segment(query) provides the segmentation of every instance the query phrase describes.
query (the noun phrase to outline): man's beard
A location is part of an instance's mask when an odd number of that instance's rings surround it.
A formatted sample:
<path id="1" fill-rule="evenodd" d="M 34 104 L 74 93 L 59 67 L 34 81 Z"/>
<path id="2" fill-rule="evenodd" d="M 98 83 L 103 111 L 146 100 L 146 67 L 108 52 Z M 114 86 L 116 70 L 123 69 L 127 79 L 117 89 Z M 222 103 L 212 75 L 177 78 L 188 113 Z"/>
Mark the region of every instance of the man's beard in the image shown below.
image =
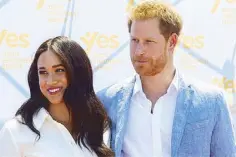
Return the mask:
<path id="1" fill-rule="evenodd" d="M 144 76 L 153 76 L 158 74 L 162 72 L 165 67 L 167 63 L 167 53 L 168 52 L 164 51 L 161 56 L 157 57 L 159 58 L 154 58 L 150 57 L 150 58 L 139 56 L 134 57 L 133 61 L 133 65 L 135 69 L 135 70 L 139 75 Z M 148 60 L 148 62 L 143 65 L 134 65 L 136 64 L 135 61 L 138 60 Z M 165 49 L 166 51 L 166 48 Z"/>

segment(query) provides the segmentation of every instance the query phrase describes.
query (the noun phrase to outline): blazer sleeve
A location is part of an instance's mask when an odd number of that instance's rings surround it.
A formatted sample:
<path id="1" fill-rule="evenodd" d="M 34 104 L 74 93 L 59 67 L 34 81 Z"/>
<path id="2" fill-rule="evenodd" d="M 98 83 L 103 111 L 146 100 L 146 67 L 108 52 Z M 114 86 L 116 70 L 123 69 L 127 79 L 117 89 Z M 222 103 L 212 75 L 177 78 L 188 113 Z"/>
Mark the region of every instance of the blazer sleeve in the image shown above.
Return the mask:
<path id="1" fill-rule="evenodd" d="M 11 130 L 7 127 L 6 123 L 0 131 L 0 157 L 21 157 L 19 150 L 13 136 L 12 137 Z"/>
<path id="2" fill-rule="evenodd" d="M 226 103 L 223 92 L 221 93 L 216 96 L 215 108 L 216 116 L 215 121 L 215 125 L 213 131 L 211 142 L 211 157 L 236 157 L 236 149 L 234 132 L 233 127 L 232 120 L 228 106 Z"/>

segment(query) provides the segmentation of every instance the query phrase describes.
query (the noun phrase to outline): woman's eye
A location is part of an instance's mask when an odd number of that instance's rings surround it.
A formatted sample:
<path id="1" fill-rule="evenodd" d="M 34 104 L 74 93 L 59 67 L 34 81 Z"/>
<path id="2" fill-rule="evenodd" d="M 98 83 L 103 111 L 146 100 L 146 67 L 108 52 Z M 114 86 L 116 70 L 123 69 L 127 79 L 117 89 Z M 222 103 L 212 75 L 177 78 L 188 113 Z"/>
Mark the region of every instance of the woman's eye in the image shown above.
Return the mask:
<path id="1" fill-rule="evenodd" d="M 56 69 L 56 72 L 65 72 L 65 69 Z"/>
<path id="2" fill-rule="evenodd" d="M 39 71 L 39 74 L 42 75 L 46 75 L 48 73 L 45 71 Z"/>

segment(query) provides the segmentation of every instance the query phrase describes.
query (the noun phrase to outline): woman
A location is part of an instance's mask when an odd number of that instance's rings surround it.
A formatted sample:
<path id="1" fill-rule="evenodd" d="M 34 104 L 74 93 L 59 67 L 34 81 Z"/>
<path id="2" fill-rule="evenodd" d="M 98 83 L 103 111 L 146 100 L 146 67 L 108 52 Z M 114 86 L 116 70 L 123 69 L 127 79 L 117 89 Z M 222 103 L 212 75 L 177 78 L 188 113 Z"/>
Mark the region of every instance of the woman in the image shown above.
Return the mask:
<path id="1" fill-rule="evenodd" d="M 108 139 L 103 137 L 108 136 L 109 124 L 108 117 L 101 103 L 96 96 L 93 87 L 93 75 L 91 65 L 88 57 L 79 44 L 65 37 L 55 37 L 57 38 L 47 40 L 39 47 L 29 70 L 28 77 L 28 82 L 30 90 L 30 97 L 18 110 L 15 118 L 5 123 L 3 128 L 0 133 L 0 157 L 96 157 L 107 157 L 114 156 L 113 152 L 104 144 L 104 141 L 109 144 Z"/>

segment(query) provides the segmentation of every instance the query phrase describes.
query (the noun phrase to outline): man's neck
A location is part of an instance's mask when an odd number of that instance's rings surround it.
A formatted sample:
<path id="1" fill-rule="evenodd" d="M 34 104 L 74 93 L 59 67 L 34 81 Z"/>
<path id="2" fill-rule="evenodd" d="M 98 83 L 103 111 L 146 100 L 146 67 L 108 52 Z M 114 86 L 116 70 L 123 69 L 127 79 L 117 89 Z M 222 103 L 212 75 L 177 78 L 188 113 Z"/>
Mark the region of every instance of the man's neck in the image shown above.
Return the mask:
<path id="1" fill-rule="evenodd" d="M 142 84 L 143 91 L 148 99 L 153 103 L 151 104 L 155 104 L 158 99 L 165 94 L 166 94 L 169 87 L 174 77 L 175 73 L 175 69 L 174 67 L 172 68 L 164 69 L 162 72 L 154 76 L 142 76 L 140 77 Z"/>

